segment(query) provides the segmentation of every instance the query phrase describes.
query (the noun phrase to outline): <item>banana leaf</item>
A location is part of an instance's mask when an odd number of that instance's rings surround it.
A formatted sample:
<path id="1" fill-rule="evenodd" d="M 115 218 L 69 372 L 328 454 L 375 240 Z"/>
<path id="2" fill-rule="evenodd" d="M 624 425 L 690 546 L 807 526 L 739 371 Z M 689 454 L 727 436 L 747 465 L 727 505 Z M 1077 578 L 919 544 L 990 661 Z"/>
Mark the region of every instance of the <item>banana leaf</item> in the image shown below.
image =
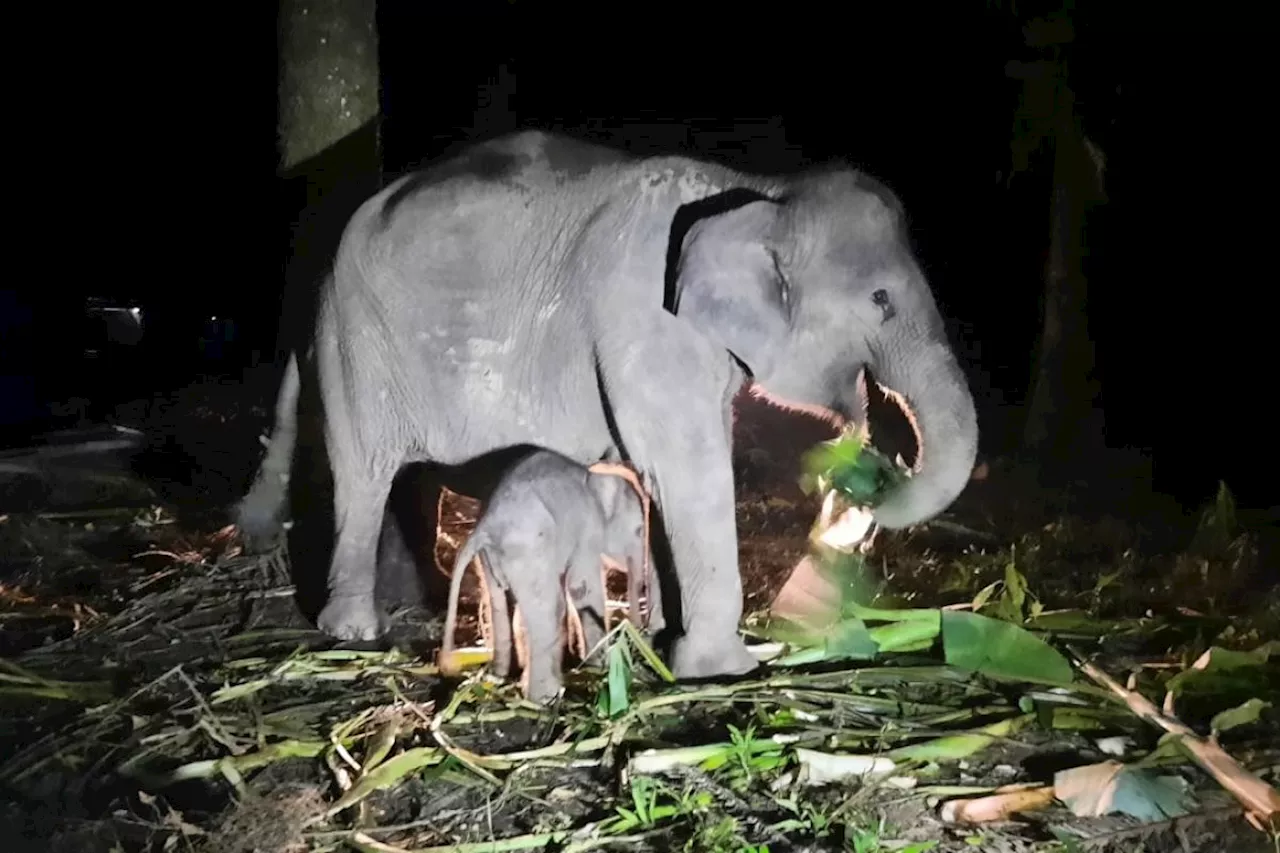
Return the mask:
<path id="1" fill-rule="evenodd" d="M 855 506 L 876 506 L 885 495 L 904 480 L 906 475 L 900 467 L 869 443 L 865 431 L 852 427 L 835 439 L 818 444 L 807 452 L 803 459 L 803 472 L 800 485 L 806 492 L 835 490 Z"/>

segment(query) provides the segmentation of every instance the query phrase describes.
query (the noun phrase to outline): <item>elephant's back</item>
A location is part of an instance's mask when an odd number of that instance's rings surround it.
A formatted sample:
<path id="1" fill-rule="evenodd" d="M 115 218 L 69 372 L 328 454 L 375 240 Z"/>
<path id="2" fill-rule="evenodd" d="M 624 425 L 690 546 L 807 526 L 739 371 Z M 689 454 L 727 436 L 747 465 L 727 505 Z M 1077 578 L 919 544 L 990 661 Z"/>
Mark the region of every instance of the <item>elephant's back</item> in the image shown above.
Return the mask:
<path id="1" fill-rule="evenodd" d="M 637 158 L 608 147 L 541 131 L 523 131 L 466 147 L 453 156 L 399 178 L 370 199 L 357 216 L 371 232 L 394 230 L 402 223 L 412 228 L 421 218 L 441 214 L 456 216 L 492 215 L 495 209 L 514 207 L 532 209 L 555 197 L 565 196 L 577 199 L 578 206 L 588 204 L 594 188 L 609 185 L 611 175 Z"/>

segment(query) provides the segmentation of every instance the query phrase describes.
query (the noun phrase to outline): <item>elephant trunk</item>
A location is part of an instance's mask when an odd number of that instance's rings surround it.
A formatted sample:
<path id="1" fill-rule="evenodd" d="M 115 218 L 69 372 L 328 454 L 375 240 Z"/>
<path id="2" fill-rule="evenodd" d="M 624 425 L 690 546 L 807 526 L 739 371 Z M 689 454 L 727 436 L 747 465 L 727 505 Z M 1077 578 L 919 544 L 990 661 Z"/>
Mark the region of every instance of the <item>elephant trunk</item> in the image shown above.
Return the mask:
<path id="1" fill-rule="evenodd" d="M 917 443 L 916 463 L 911 477 L 874 509 L 873 516 L 880 525 L 891 529 L 902 528 L 928 520 L 945 510 L 961 492 L 970 478 L 975 463 L 978 439 L 976 410 L 965 376 L 951 351 L 943 343 L 931 343 L 910 363 L 891 366 L 882 376 L 876 377 L 888 396 L 898 404 L 914 429 Z"/>

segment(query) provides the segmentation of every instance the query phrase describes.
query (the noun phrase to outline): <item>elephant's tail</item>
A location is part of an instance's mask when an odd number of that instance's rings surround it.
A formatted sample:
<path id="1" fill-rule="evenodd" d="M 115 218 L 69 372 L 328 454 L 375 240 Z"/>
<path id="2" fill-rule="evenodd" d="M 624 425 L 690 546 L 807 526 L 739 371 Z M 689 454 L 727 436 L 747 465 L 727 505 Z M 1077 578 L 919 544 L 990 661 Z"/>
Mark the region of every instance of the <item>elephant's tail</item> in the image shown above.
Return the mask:
<path id="1" fill-rule="evenodd" d="M 462 667 L 454 650 L 458 607 L 461 586 L 466 570 L 477 557 L 484 561 L 483 551 L 485 543 L 482 535 L 477 535 L 473 532 L 458 550 L 452 569 L 442 644 L 438 657 L 437 664 L 441 673 L 448 676 L 458 675 Z M 478 567 L 479 571 L 483 572 L 483 567 Z"/>
<path id="2" fill-rule="evenodd" d="M 274 411 L 275 421 L 265 456 L 261 462 L 250 490 L 235 507 L 235 521 L 251 549 L 269 544 L 280 533 L 282 510 L 286 499 L 288 480 L 297 438 L 300 379 L 297 352 L 291 352 L 286 364 Z"/>

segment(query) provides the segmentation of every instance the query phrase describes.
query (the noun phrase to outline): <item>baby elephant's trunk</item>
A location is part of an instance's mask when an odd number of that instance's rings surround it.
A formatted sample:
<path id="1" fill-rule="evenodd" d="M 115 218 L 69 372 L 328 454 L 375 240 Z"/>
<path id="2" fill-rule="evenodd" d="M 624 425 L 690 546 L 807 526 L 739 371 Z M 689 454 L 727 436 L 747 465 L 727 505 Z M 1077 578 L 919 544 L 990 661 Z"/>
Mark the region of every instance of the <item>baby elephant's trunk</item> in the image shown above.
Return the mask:
<path id="1" fill-rule="evenodd" d="M 638 475 L 630 466 L 621 463 L 599 462 L 588 467 L 589 473 L 616 476 L 624 479 L 635 491 L 641 504 L 643 519 L 643 530 L 641 546 L 642 561 L 639 568 L 629 563 L 624 567 L 627 574 L 627 598 L 628 616 L 637 627 L 647 627 L 653 599 L 653 586 L 648 556 L 650 552 L 650 500 L 648 492 L 643 488 Z M 648 593 L 649 609 L 641 618 L 640 600 L 642 589 Z M 607 611 L 607 583 L 604 587 Z"/>

